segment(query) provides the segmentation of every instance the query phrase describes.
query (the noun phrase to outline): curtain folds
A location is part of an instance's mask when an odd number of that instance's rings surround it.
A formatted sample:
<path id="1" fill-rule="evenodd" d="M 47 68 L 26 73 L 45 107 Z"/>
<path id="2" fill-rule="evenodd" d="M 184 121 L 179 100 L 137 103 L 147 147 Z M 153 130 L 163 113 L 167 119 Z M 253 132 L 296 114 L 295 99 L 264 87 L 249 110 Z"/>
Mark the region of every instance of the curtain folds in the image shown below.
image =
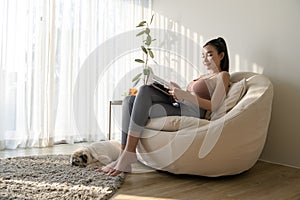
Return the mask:
<path id="1" fill-rule="evenodd" d="M 134 29 L 138 22 L 151 16 L 151 0 L 66 0 L 1 0 L 0 5 L 0 40 L 1 44 L 0 51 L 0 89 L 1 93 L 0 104 L 0 149 L 14 149 L 20 147 L 41 147 L 50 146 L 56 143 L 63 142 L 72 143 L 82 141 L 94 141 L 105 139 L 107 131 L 108 118 L 108 99 L 116 98 L 111 88 L 115 87 L 114 76 L 121 72 L 118 68 L 122 66 L 122 73 L 132 70 L 133 55 L 123 57 L 112 63 L 112 67 L 103 75 L 101 80 L 97 80 L 102 86 L 93 91 L 94 95 L 95 102 L 107 102 L 107 104 L 93 105 L 96 109 L 91 111 L 89 115 L 97 115 L 97 126 L 101 127 L 100 132 L 95 132 L 95 124 L 87 124 L 84 131 L 80 132 L 74 119 L 73 94 L 77 76 L 84 62 L 97 47 L 110 38 L 127 31 Z M 80 87 L 90 89 L 89 82 L 84 82 Z M 83 116 L 87 121 L 91 116 Z M 124 89 L 130 86 L 124 84 Z M 87 103 L 92 102 L 87 99 Z"/>

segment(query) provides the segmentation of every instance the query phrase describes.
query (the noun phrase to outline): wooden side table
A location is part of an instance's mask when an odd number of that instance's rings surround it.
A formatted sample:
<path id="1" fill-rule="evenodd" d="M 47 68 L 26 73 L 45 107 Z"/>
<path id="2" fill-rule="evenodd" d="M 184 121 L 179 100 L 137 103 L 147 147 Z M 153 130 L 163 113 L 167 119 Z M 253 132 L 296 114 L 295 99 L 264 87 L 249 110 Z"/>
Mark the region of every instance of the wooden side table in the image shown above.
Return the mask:
<path id="1" fill-rule="evenodd" d="M 112 100 L 110 101 L 109 102 L 109 127 L 108 136 L 108 140 L 112 139 L 111 138 L 111 117 L 112 113 L 111 115 L 112 110 L 112 106 L 115 105 L 122 105 L 122 100 Z"/>

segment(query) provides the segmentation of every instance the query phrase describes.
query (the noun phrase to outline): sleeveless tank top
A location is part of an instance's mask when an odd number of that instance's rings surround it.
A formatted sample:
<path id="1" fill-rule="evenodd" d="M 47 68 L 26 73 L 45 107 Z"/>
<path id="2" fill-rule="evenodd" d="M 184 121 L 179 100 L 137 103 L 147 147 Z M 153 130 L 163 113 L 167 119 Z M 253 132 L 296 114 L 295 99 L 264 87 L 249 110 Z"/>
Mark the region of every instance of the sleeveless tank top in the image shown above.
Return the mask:
<path id="1" fill-rule="evenodd" d="M 196 95 L 201 98 L 208 99 L 206 100 L 211 100 L 211 97 L 213 93 L 216 84 L 216 80 L 214 77 L 210 77 L 204 78 L 205 77 L 197 79 L 196 79 L 189 83 L 187 87 L 187 91 L 191 92 L 191 93 Z"/>

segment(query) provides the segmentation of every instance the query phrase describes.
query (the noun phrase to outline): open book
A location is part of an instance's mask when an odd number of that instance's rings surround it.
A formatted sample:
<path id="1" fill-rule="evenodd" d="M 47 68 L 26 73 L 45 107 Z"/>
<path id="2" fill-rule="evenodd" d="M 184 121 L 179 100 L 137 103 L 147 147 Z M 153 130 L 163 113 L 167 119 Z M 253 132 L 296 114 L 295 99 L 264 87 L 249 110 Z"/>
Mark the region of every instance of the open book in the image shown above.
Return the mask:
<path id="1" fill-rule="evenodd" d="M 151 85 L 151 86 L 165 94 L 169 96 L 170 98 L 170 100 L 173 106 L 179 107 L 179 102 L 178 102 L 174 99 L 172 95 L 169 94 L 169 90 L 171 89 L 170 83 L 159 77 L 153 74 L 152 76 Z"/>
<path id="2" fill-rule="evenodd" d="M 170 87 L 170 83 L 155 75 L 153 75 L 152 78 L 152 82 L 151 86 L 152 86 L 157 89 L 166 94 L 166 95 L 170 95 L 169 93 Z"/>

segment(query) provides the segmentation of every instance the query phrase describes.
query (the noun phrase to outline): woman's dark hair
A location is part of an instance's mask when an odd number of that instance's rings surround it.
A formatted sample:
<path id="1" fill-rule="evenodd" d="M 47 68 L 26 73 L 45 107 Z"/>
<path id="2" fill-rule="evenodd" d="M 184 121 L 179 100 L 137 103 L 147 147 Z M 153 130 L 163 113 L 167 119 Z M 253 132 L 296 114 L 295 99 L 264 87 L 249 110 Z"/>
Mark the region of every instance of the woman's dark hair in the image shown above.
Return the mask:
<path id="1" fill-rule="evenodd" d="M 213 39 L 207 42 L 203 47 L 208 46 L 206 45 L 211 45 L 215 47 L 218 53 L 219 54 L 223 52 L 224 52 L 224 56 L 222 60 L 221 61 L 221 66 L 220 66 L 222 71 L 229 71 L 229 59 L 227 47 L 226 43 L 224 39 L 220 37 L 216 38 L 218 39 Z"/>

